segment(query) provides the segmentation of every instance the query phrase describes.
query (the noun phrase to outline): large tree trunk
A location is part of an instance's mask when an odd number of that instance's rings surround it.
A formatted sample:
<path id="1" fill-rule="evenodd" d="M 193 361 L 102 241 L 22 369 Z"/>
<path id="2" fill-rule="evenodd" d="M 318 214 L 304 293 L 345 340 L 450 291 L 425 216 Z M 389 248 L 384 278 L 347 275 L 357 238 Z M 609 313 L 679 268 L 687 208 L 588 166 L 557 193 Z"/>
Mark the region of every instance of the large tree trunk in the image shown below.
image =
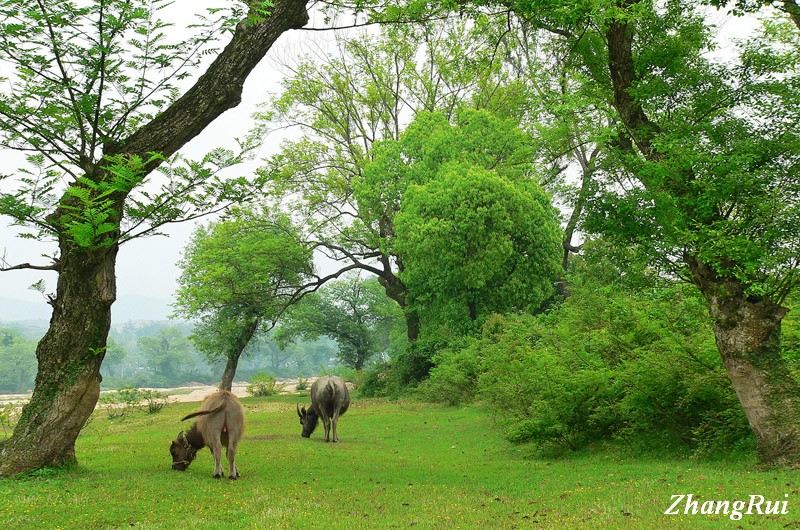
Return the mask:
<path id="1" fill-rule="evenodd" d="M 409 307 L 407 298 L 408 294 L 407 288 L 397 275 L 393 274 L 388 267 L 388 257 L 385 257 L 385 272 L 378 277 L 379 282 L 384 288 L 387 296 L 391 299 L 397 302 L 403 311 L 405 317 L 407 328 L 407 337 L 410 343 L 418 339 L 420 331 L 420 322 L 418 314 L 414 310 Z"/>
<path id="2" fill-rule="evenodd" d="M 758 454 L 762 463 L 773 465 L 796 465 L 800 463 L 800 386 L 791 374 L 781 353 L 780 344 L 781 322 L 788 309 L 765 299 L 746 295 L 744 286 L 738 280 L 717 278 L 708 267 L 695 260 L 690 260 L 693 279 L 707 300 L 712 318 L 716 342 L 729 378 L 756 437 Z"/>
<path id="3" fill-rule="evenodd" d="M 99 395 L 101 377 L 99 371 L 104 355 L 111 318 L 111 306 L 116 296 L 115 264 L 117 248 L 90 250 L 72 248 L 67 250 L 62 242 L 58 285 L 49 329 L 37 347 L 38 369 L 34 391 L 30 402 L 24 408 L 12 437 L 0 448 L 0 475 L 10 475 L 45 466 L 57 466 L 75 463 L 75 441 L 84 424 L 93 411 Z"/>
<path id="4" fill-rule="evenodd" d="M 221 382 L 219 386 L 220 390 L 225 390 L 229 391 L 232 389 L 232 385 L 238 365 L 238 363 L 240 356 L 238 355 L 228 357 L 224 372 L 223 373 Z"/>

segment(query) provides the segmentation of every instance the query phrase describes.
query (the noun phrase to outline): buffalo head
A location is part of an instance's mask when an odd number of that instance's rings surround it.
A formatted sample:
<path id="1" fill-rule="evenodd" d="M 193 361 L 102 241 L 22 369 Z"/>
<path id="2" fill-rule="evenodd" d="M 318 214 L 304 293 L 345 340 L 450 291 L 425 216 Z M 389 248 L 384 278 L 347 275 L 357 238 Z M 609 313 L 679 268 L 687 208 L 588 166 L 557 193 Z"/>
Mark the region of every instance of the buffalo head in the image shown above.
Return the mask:
<path id="1" fill-rule="evenodd" d="M 196 456 L 197 450 L 189 442 L 184 431 L 181 431 L 175 440 L 170 444 L 170 453 L 172 457 L 172 469 L 174 470 L 185 471 L 189 466 Z"/>
<path id="2" fill-rule="evenodd" d="M 301 409 L 298 403 L 297 408 L 297 413 L 299 417 L 302 428 L 301 436 L 307 438 L 312 434 L 316 427 L 318 422 L 318 416 L 313 407 L 306 408 L 304 407 Z"/>

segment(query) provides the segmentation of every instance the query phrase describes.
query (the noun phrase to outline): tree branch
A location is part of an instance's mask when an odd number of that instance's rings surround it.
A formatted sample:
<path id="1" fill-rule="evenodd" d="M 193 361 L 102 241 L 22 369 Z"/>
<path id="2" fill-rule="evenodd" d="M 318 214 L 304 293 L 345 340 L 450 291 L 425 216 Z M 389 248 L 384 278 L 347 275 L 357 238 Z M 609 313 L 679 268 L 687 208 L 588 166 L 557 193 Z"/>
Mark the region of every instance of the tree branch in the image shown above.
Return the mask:
<path id="1" fill-rule="evenodd" d="M 217 57 L 207 70 L 187 92 L 164 111 L 119 144 L 108 146 L 106 154 L 126 153 L 143 157 L 151 152 L 157 152 L 167 159 L 206 128 L 212 122 L 224 112 L 240 104 L 244 82 L 250 73 L 266 54 L 277 39 L 287 30 L 304 26 L 308 20 L 305 0 L 275 0 L 271 13 L 264 21 L 256 23 L 245 21 L 240 22 L 231 41 Z M 161 161 L 153 161 L 151 169 L 155 168 Z"/>

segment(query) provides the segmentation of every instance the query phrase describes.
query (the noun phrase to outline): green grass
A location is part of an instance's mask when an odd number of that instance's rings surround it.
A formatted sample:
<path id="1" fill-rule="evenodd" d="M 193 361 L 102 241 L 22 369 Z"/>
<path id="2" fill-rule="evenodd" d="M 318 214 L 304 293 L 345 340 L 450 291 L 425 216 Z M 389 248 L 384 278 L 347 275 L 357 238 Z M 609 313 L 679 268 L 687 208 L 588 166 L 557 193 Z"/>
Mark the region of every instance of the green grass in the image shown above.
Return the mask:
<path id="1" fill-rule="evenodd" d="M 489 416 L 479 408 L 450 409 L 416 402 L 357 401 L 340 423 L 341 444 L 324 444 L 319 429 L 310 440 L 302 438 L 294 409 L 295 397 L 280 397 L 243 399 L 249 424 L 237 458 L 242 477 L 239 481 L 212 480 L 212 455 L 205 449 L 186 473 L 170 471 L 169 442 L 183 426 L 177 419 L 196 408 L 197 404 L 171 404 L 156 416 L 137 413 L 123 420 L 107 420 L 102 413 L 88 425 L 78 443 L 79 467 L 67 470 L 47 470 L 26 478 L 0 481 L 0 528 L 410 528 L 794 528 L 800 526 L 800 480 L 796 471 L 757 472 L 751 464 L 626 458 L 604 453 L 553 460 L 525 458 L 526 450 L 505 443 Z M 789 516 L 747 516 L 735 523 L 722 516 L 663 516 L 672 493 L 693 493 L 701 498 L 734 499 L 757 493 L 781 501 L 789 493 Z"/>

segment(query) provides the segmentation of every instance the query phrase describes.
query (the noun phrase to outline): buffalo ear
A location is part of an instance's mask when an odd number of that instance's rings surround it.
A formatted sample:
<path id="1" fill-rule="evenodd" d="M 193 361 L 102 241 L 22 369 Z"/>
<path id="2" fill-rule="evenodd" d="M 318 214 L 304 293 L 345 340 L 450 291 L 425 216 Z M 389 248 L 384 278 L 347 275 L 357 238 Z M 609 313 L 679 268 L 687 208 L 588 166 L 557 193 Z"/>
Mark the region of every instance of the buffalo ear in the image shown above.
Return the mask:
<path id="1" fill-rule="evenodd" d="M 298 416 L 302 419 L 303 415 L 303 413 L 301 412 L 299 404 L 296 404 L 297 412 Z"/>

